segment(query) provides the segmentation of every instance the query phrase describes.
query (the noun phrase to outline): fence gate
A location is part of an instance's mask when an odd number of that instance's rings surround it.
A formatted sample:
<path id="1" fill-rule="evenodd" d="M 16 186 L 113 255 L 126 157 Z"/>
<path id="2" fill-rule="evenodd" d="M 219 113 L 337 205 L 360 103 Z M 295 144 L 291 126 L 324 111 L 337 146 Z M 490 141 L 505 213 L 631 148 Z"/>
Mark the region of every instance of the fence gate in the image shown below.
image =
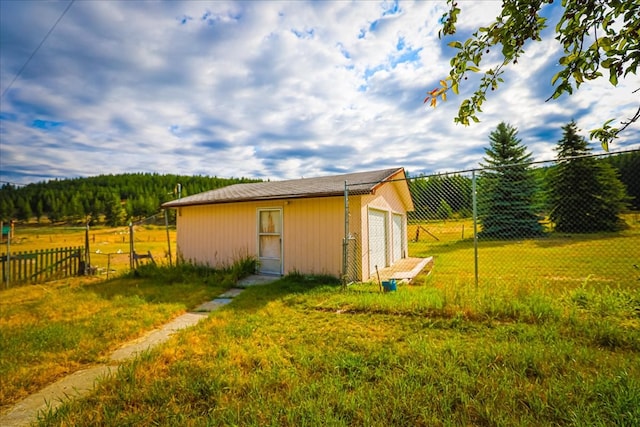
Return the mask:
<path id="1" fill-rule="evenodd" d="M 50 280 L 56 278 L 62 278 L 77 275 L 84 272 L 84 261 L 85 247 L 69 247 L 63 248 L 11 253 L 3 253 L 0 257 L 3 284 L 6 288 L 11 284 L 29 282 L 40 282 Z"/>

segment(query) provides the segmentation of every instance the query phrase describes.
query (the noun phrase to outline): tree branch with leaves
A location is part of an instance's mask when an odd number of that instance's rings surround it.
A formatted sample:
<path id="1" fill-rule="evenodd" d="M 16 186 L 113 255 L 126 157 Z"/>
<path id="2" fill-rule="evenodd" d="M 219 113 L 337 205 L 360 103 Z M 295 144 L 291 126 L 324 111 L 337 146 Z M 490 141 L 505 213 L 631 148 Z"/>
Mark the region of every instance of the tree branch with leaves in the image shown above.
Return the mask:
<path id="1" fill-rule="evenodd" d="M 555 28 L 555 38 L 561 43 L 564 54 L 559 60 L 560 71 L 552 77 L 550 84 L 556 88 L 546 101 L 558 98 L 564 94 L 570 95 L 585 82 L 602 78 L 607 70 L 610 85 L 617 86 L 620 79 L 636 73 L 640 60 L 640 3 L 636 0 L 561 0 L 562 15 Z M 461 102 L 455 122 L 465 125 L 479 121 L 478 114 L 482 112 L 482 105 L 486 101 L 488 92 L 496 90 L 504 81 L 502 77 L 507 69 L 516 63 L 524 53 L 527 41 L 542 41 L 541 32 L 547 25 L 547 18 L 541 15 L 542 8 L 554 0 L 504 0 L 501 12 L 489 26 L 479 28 L 466 42 L 452 41 L 448 45 L 458 51 L 450 61 L 451 68 L 448 76 L 440 82 L 440 86 L 428 92 L 424 102 L 436 107 L 438 98 L 445 101 L 447 92 L 459 93 L 459 87 L 470 73 L 482 73 L 479 85 L 472 95 Z M 613 127 L 612 123 L 617 119 L 610 119 L 600 128 L 591 131 L 590 138 L 599 140 L 605 150 L 628 127 L 640 119 L 640 101 L 639 108 L 632 116 L 621 122 L 622 127 Z M 448 8 L 442 17 L 442 28 L 439 33 L 439 38 L 454 35 L 461 10 L 456 0 L 448 0 Z M 499 51 L 499 62 L 485 70 L 481 68 L 487 57 L 494 49 Z"/>

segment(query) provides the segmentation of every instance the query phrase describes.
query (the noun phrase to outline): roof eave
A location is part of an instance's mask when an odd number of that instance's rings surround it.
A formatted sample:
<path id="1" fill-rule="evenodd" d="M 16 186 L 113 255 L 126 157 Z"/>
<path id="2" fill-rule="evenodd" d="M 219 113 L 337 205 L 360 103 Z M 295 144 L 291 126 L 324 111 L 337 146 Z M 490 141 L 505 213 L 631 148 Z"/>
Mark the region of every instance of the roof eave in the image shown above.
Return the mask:
<path id="1" fill-rule="evenodd" d="M 264 201 L 282 200 L 315 198 L 338 197 L 344 196 L 344 192 L 333 192 L 319 193 L 312 193 L 292 194 L 241 198 L 203 201 L 172 201 L 164 203 L 160 206 L 163 208 L 177 208 L 191 206 L 193 206 L 238 203 Z M 374 192 L 370 190 L 356 190 L 348 192 L 351 195 L 360 195 L 371 194 Z"/>

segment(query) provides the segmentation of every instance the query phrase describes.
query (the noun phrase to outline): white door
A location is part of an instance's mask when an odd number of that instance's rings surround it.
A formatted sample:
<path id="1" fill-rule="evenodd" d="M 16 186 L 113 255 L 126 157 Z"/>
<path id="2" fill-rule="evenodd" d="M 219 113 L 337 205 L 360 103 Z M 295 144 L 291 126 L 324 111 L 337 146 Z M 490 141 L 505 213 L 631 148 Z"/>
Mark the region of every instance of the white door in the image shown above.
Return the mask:
<path id="1" fill-rule="evenodd" d="M 392 219 L 392 224 L 393 246 L 392 253 L 393 257 L 392 262 L 395 262 L 403 258 L 404 239 L 403 226 L 403 219 L 402 215 L 393 214 Z"/>
<path id="2" fill-rule="evenodd" d="M 370 209 L 368 213 L 369 248 L 369 266 L 370 275 L 374 275 L 376 266 L 380 269 L 385 267 L 388 265 L 387 258 L 387 212 L 378 210 Z"/>
<path id="3" fill-rule="evenodd" d="M 259 273 L 266 274 L 282 274 L 283 267 L 282 258 L 282 209 L 260 209 L 258 212 L 258 243 Z"/>

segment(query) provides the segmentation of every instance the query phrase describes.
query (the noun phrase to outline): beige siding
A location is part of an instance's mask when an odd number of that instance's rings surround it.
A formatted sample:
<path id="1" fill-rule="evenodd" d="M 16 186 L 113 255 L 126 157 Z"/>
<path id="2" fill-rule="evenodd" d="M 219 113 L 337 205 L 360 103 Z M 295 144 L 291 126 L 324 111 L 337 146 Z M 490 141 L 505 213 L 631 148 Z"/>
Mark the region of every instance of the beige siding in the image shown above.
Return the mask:
<path id="1" fill-rule="evenodd" d="M 386 183 L 376 189 L 375 194 L 363 196 L 363 207 L 368 207 L 383 210 L 404 214 L 406 214 L 406 210 L 405 203 L 396 189 L 397 183 Z"/>
<path id="2" fill-rule="evenodd" d="M 243 256 L 256 254 L 256 245 L 257 241 L 256 232 L 256 204 L 221 204 L 183 207 L 178 209 L 177 222 L 177 245 L 180 256 L 186 261 L 218 267 L 231 264 L 237 259 Z"/>
<path id="3" fill-rule="evenodd" d="M 283 270 L 285 274 L 295 271 L 305 274 L 328 274 L 339 277 L 342 272 L 342 258 L 344 230 L 344 197 L 321 198 L 299 199 L 190 206 L 178 208 L 178 250 L 182 259 L 215 267 L 229 265 L 242 256 L 257 256 L 257 212 L 259 208 L 280 208 L 283 214 Z M 395 183 L 386 183 L 376 189 L 375 194 L 350 197 L 350 229 L 357 240 L 357 251 L 355 255 L 359 261 L 360 279 L 368 280 L 374 272 L 369 271 L 368 208 L 374 208 L 388 212 L 390 216 L 387 222 L 391 228 L 391 213 L 403 215 L 406 231 L 406 200 Z M 405 246 L 403 253 L 408 253 Z"/>
<path id="4" fill-rule="evenodd" d="M 342 269 L 342 240 L 344 232 L 344 199 L 340 197 L 304 199 L 293 200 L 285 206 L 284 219 L 284 260 L 285 272 L 299 271 L 303 273 L 328 274 L 339 277 Z"/>
<path id="5" fill-rule="evenodd" d="M 271 202 L 251 202 L 181 207 L 178 213 L 178 250 L 184 260 L 215 266 L 229 265 L 243 255 L 257 256 L 257 209 L 262 208 L 281 208 L 283 212 L 283 261 L 285 274 L 295 271 L 307 274 L 330 274 L 339 277 L 342 266 L 342 237 L 344 233 L 343 197 L 283 200 Z"/>

